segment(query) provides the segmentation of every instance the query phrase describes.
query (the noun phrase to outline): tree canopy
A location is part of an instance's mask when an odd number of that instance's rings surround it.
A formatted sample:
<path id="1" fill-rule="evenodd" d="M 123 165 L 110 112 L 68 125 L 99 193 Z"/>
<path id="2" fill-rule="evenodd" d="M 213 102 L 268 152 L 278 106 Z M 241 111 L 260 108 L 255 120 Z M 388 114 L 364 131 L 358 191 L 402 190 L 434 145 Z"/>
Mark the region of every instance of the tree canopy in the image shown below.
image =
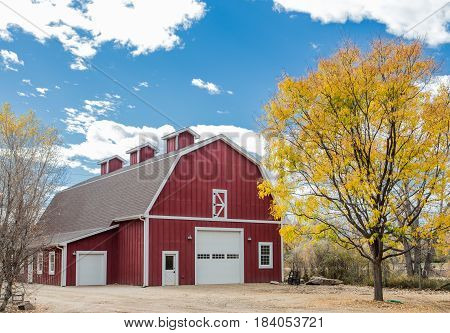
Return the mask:
<path id="1" fill-rule="evenodd" d="M 346 248 L 353 248 L 374 264 L 375 300 L 382 300 L 381 263 L 385 258 L 404 254 L 403 239 L 435 237 L 443 246 L 450 223 L 448 215 L 435 207 L 437 203 L 447 205 L 449 168 L 449 129 L 450 123 L 449 86 L 442 86 L 435 92 L 428 88 L 437 68 L 433 60 L 424 56 L 421 44 L 416 42 L 410 44 L 376 40 L 366 53 L 349 43 L 328 59 L 321 60 L 315 70 L 300 78 L 286 76 L 279 82 L 277 93 L 265 107 L 263 134 L 268 142 L 265 165 L 277 175 L 275 182 L 265 181 L 259 185 L 260 196 L 274 195 L 272 214 L 280 219 L 289 214 L 295 216 L 295 223 L 286 225 L 281 231 L 286 241 L 293 241 L 303 235 L 329 238 Z"/>

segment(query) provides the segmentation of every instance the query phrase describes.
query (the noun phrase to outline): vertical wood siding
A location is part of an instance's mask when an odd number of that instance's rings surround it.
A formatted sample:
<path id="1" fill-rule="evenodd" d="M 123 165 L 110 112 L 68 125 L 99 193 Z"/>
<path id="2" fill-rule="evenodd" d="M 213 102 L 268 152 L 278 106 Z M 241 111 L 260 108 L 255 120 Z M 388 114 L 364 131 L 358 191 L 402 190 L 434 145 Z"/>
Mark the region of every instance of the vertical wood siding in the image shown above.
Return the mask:
<path id="1" fill-rule="evenodd" d="M 183 132 L 178 135 L 178 149 L 181 149 L 188 146 L 193 144 L 194 142 L 194 136 L 190 133 L 187 131 Z"/>
<path id="2" fill-rule="evenodd" d="M 176 137 L 173 137 L 166 140 L 166 152 L 168 153 L 176 150 Z"/>
<path id="3" fill-rule="evenodd" d="M 109 166 L 108 173 L 110 173 L 121 168 L 122 168 L 123 164 L 124 163 L 120 160 L 116 158 L 109 160 Z"/>
<path id="4" fill-rule="evenodd" d="M 259 199 L 257 185 L 262 177 L 258 167 L 253 163 L 222 141 L 217 141 L 182 157 L 155 203 L 150 213 L 156 215 L 204 217 L 212 217 L 212 189 L 227 189 L 228 205 L 228 218 L 235 219 L 246 219 L 269 220 L 273 219 L 269 213 L 271 199 L 267 197 L 263 199 Z"/>
<path id="5" fill-rule="evenodd" d="M 183 285 L 188 284 L 195 284 L 195 227 L 238 228 L 244 228 L 244 279 L 245 283 L 269 282 L 273 280 L 281 281 L 281 239 L 279 233 L 279 225 L 274 224 L 248 223 L 214 222 L 187 221 L 185 220 L 163 220 L 151 219 L 150 224 L 150 285 L 161 285 L 162 281 L 161 273 L 162 269 L 162 251 L 179 251 L 179 283 Z M 273 242 L 273 269 L 259 269 L 258 256 L 258 242 Z M 188 235 L 192 235 L 192 240 L 188 240 Z M 251 241 L 246 240 L 251 236 Z"/>
<path id="6" fill-rule="evenodd" d="M 139 220 L 134 221 L 129 221 L 120 223 L 117 239 L 118 259 L 115 263 L 118 268 L 117 283 L 131 285 L 142 285 L 143 283 L 143 222 Z"/>
<path id="7" fill-rule="evenodd" d="M 116 241 L 117 241 L 116 234 L 118 229 L 113 229 L 108 231 L 85 238 L 75 242 L 69 243 L 67 246 L 67 259 L 66 282 L 67 286 L 72 286 L 76 285 L 76 255 L 73 254 L 77 251 L 107 251 L 107 284 L 117 283 L 117 273 L 118 267 L 116 263 L 118 259 Z"/>
<path id="8" fill-rule="evenodd" d="M 138 152 L 136 150 L 134 153 L 133 151 L 130 155 L 130 165 L 132 165 L 138 163 L 138 159 L 137 156 Z"/>
<path id="9" fill-rule="evenodd" d="M 38 254 L 36 253 L 33 258 L 33 283 L 41 284 L 56 285 L 61 285 L 61 265 L 62 251 L 57 248 L 50 248 L 42 251 L 43 255 L 43 267 L 42 274 L 37 274 L 37 264 Z M 49 252 L 53 251 L 55 252 L 55 275 L 49 275 Z M 28 280 L 28 264 L 26 264 L 25 267 L 24 281 L 27 282 Z"/>
<path id="10" fill-rule="evenodd" d="M 139 162 L 142 162 L 151 158 L 154 157 L 154 153 L 155 153 L 154 149 L 148 146 L 147 146 L 140 149 L 140 157 Z"/>
<path id="11" fill-rule="evenodd" d="M 105 162 L 101 164 L 101 175 L 108 173 L 107 172 L 107 162 Z"/>

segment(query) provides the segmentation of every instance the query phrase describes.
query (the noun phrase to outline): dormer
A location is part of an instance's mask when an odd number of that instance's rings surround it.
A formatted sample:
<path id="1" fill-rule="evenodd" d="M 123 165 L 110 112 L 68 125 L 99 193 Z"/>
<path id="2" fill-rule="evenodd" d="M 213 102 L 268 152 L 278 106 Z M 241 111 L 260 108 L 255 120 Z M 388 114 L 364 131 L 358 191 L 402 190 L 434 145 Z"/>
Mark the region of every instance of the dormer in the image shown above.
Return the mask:
<path id="1" fill-rule="evenodd" d="M 162 140 L 165 140 L 166 153 L 178 150 L 184 148 L 193 144 L 196 139 L 201 138 L 196 132 L 189 128 L 184 128 L 169 134 L 162 137 Z"/>
<path id="2" fill-rule="evenodd" d="M 130 165 L 136 164 L 142 162 L 151 158 L 154 157 L 158 150 L 155 146 L 150 143 L 147 142 L 131 149 L 125 152 L 130 155 Z"/>
<path id="3" fill-rule="evenodd" d="M 101 175 L 107 174 L 122 168 L 124 164 L 126 161 L 118 155 L 114 155 L 114 156 L 109 157 L 97 163 L 99 166 L 100 164 L 101 171 Z"/>

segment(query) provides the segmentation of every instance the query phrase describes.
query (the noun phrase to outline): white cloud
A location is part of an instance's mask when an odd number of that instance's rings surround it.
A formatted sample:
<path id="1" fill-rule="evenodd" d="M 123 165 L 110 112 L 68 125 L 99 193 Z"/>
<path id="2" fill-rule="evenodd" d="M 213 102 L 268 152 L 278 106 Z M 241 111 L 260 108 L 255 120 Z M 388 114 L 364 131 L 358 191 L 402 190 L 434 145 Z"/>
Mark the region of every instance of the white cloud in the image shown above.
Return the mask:
<path id="1" fill-rule="evenodd" d="M 18 71 L 16 67 L 17 65 L 24 66 L 24 61 L 20 60 L 18 56 L 15 52 L 7 50 L 2 49 L 1 51 L 0 49 L 0 68 L 2 68 L 5 70 Z"/>
<path id="2" fill-rule="evenodd" d="M 61 88 L 60 86 L 56 85 L 53 87 L 58 90 L 62 89 Z"/>
<path id="3" fill-rule="evenodd" d="M 113 101 L 109 100 L 84 100 L 84 104 L 83 108 L 88 111 L 92 114 L 97 115 L 103 115 L 111 111 L 115 110 L 115 105 Z"/>
<path id="4" fill-rule="evenodd" d="M 197 78 L 193 78 L 191 82 L 192 85 L 197 87 L 201 89 L 205 89 L 207 90 L 209 94 L 219 94 L 221 93 L 221 89 L 215 84 L 211 82 L 206 82 L 201 79 Z"/>
<path id="5" fill-rule="evenodd" d="M 234 94 L 234 92 L 230 90 L 227 90 L 227 94 L 232 95 Z"/>
<path id="6" fill-rule="evenodd" d="M 127 104 L 127 108 L 131 109 L 135 109 L 136 106 L 134 105 L 129 104 L 128 106 Z"/>
<path id="7" fill-rule="evenodd" d="M 119 155 L 128 160 L 128 157 L 125 152 L 132 147 L 146 141 L 150 141 L 159 146 L 160 151 L 164 152 L 163 142 L 161 141 L 161 137 L 176 130 L 172 125 L 164 125 L 158 128 L 143 126 L 141 127 L 129 126 L 109 120 L 98 120 L 92 122 L 84 133 L 84 138 L 82 142 L 77 144 L 70 144 L 63 148 L 63 155 L 67 165 L 73 168 L 80 167 L 87 171 L 98 173 L 99 168 L 94 165 L 95 161 L 98 161 L 113 155 Z M 264 146 L 262 137 L 258 134 L 248 129 L 234 126 L 197 125 L 190 127 L 195 131 L 200 134 L 202 140 L 219 134 L 224 134 L 246 150 L 254 154 L 263 155 Z M 67 111 L 77 114 L 78 110 L 71 110 Z"/>
<path id="8" fill-rule="evenodd" d="M 110 99 L 104 100 L 84 100 L 84 102 L 81 110 L 71 107 L 64 108 L 66 114 L 66 118 L 60 120 L 66 124 L 66 128 L 68 132 L 73 133 L 86 134 L 91 125 L 99 120 L 99 118 L 103 117 L 116 110 L 118 101 L 117 95 L 113 95 L 106 93 L 105 95 Z"/>
<path id="9" fill-rule="evenodd" d="M 70 68 L 74 70 L 78 70 L 83 71 L 88 69 L 88 68 L 85 63 L 85 62 L 82 58 L 78 57 L 77 57 L 74 62 L 70 64 Z"/>
<path id="10" fill-rule="evenodd" d="M 28 95 L 26 93 L 18 91 L 17 94 L 22 97 L 28 97 Z"/>
<path id="11" fill-rule="evenodd" d="M 143 81 L 138 84 L 139 87 L 143 87 L 147 88 L 149 87 L 149 83 L 147 81 Z"/>
<path id="12" fill-rule="evenodd" d="M 424 38 L 427 43 L 433 46 L 450 42 L 450 33 L 446 27 L 450 19 L 450 7 L 446 0 L 398 0 L 394 1 L 390 0 L 367 1 L 355 0 L 342 0 L 338 1 L 334 0 L 308 1 L 302 0 L 274 0 L 274 8 L 279 11 L 308 13 L 313 20 L 317 20 L 325 24 L 332 23 L 344 23 L 347 21 L 360 22 L 365 19 L 374 20 L 386 25 L 387 31 L 392 34 L 398 36 L 405 35 L 407 39 Z M 413 30 L 409 31 L 412 27 L 420 22 L 430 14 L 447 4 L 444 8 L 415 27 Z"/>
<path id="13" fill-rule="evenodd" d="M 450 90 L 450 75 L 443 75 L 441 76 L 434 76 L 431 80 L 425 87 L 425 91 L 426 91 L 430 92 L 431 96 L 433 96 L 437 95 L 438 91 L 442 85 L 443 86 Z"/>
<path id="14" fill-rule="evenodd" d="M 135 0 L 131 1 L 115 0 L 106 1 L 102 0 L 81 1 L 65 0 L 54 1 L 50 0 L 33 1 L 29 0 L 2 0 L 13 9 L 28 19 L 26 20 L 7 8 L 3 8 L 0 17 L 0 38 L 11 40 L 13 29 L 17 27 L 34 36 L 38 41 L 43 42 L 50 38 L 54 38 L 60 41 L 64 48 L 76 57 L 75 63 L 71 64 L 71 68 L 80 70 L 87 69 L 80 59 L 93 57 L 102 44 L 110 42 L 122 47 L 129 49 L 132 55 L 146 54 L 159 49 L 169 50 L 182 43 L 177 33 L 181 29 L 188 29 L 192 23 L 199 20 L 205 15 L 207 5 L 197 0 L 174 0 L 170 1 L 162 0 Z"/>
<path id="15" fill-rule="evenodd" d="M 66 124 L 66 128 L 68 132 L 73 133 L 86 134 L 88 128 L 98 119 L 93 115 L 88 112 L 82 111 L 77 110 L 79 109 L 67 107 L 64 109 L 66 113 L 67 117 L 61 121 Z"/>
<path id="16" fill-rule="evenodd" d="M 113 98 L 117 99 L 121 99 L 121 96 L 117 94 L 115 94 L 105 93 L 105 96 L 110 99 L 114 99 Z"/>
<path id="17" fill-rule="evenodd" d="M 30 79 L 22 79 L 22 83 L 26 84 L 27 85 L 32 86 L 31 81 Z"/>
<path id="18" fill-rule="evenodd" d="M 134 91 L 140 91 L 140 88 L 139 88 L 135 86 L 132 87 Z"/>
<path id="19" fill-rule="evenodd" d="M 263 157 L 265 153 L 264 150 L 265 143 L 263 138 L 260 134 L 248 129 L 231 125 L 197 125 L 195 126 L 191 126 L 192 129 L 199 134 L 202 140 L 216 135 L 223 134 L 225 135 L 237 144 L 252 154 L 256 154 Z"/>
<path id="20" fill-rule="evenodd" d="M 217 110 L 216 113 L 219 114 L 228 114 L 231 112 L 227 111 Z"/>
<path id="21" fill-rule="evenodd" d="M 40 97 L 45 97 L 48 90 L 49 90 L 48 88 L 38 87 L 36 89 L 37 93 L 38 92 Z"/>
<path id="22" fill-rule="evenodd" d="M 310 43 L 310 46 L 314 49 L 318 49 L 319 47 L 319 45 L 315 43 Z"/>

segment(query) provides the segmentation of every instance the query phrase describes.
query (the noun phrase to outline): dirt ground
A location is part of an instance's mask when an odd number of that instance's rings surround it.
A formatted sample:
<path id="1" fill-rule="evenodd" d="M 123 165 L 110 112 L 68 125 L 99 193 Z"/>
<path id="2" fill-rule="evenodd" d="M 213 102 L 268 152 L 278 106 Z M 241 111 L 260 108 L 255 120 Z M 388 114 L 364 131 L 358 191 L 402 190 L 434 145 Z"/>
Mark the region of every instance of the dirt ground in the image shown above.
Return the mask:
<path id="1" fill-rule="evenodd" d="M 95 287 L 62 287 L 39 285 L 32 285 L 28 286 L 30 301 L 37 306 L 37 312 L 158 312 L 162 313 L 185 312 L 446 312 L 450 312 L 450 292 L 420 291 L 385 289 L 385 300 L 393 299 L 400 301 L 404 304 L 381 303 L 372 301 L 372 288 L 356 286 L 309 286 L 303 285 L 296 287 L 285 285 L 256 284 L 238 285 L 182 286 L 170 287 L 151 287 L 145 288 L 129 286 L 114 285 Z"/>

